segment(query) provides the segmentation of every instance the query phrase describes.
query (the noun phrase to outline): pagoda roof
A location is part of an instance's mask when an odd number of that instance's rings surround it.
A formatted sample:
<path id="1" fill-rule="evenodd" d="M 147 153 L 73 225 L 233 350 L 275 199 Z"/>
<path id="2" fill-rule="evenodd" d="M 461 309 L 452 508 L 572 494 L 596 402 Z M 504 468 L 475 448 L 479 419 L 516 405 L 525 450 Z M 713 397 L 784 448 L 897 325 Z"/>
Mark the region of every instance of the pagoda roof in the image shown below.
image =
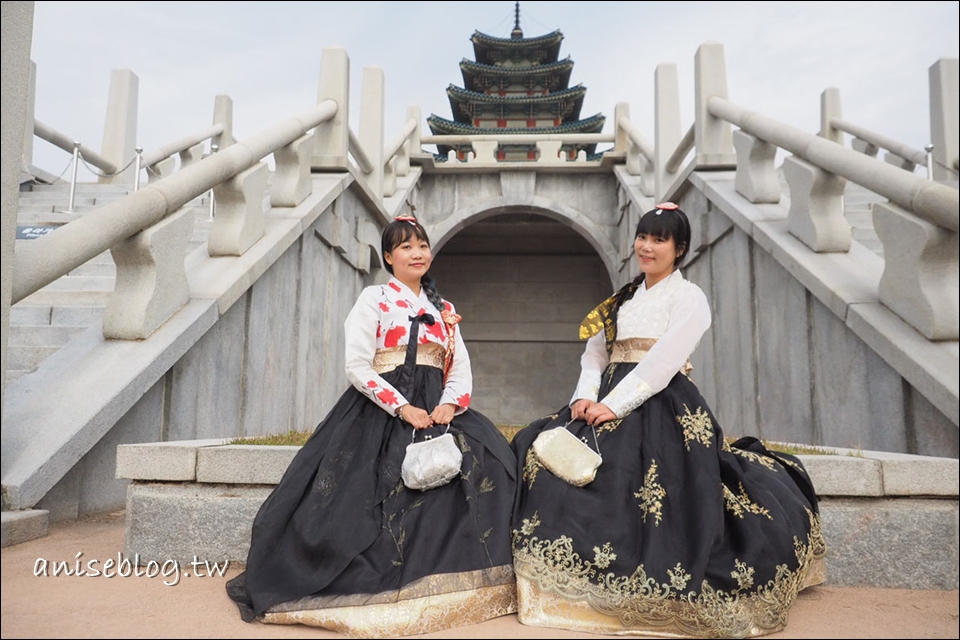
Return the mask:
<path id="1" fill-rule="evenodd" d="M 486 64 L 493 64 L 500 61 L 505 57 L 509 59 L 524 59 L 535 62 L 555 62 L 558 58 L 563 35 L 558 29 L 551 33 L 531 38 L 501 38 L 475 31 L 471 37 L 474 47 L 475 57 L 478 62 Z M 542 55 L 532 58 L 526 58 L 524 52 L 530 52 L 541 51 Z"/>
<path id="2" fill-rule="evenodd" d="M 524 78 L 556 74 L 560 77 L 558 84 L 563 87 L 567 87 L 574 63 L 569 57 L 553 62 L 542 64 L 523 66 L 507 66 L 486 64 L 466 59 L 461 60 L 460 66 L 464 81 L 464 85 L 468 87 L 472 84 L 472 79 L 479 77 L 488 76 L 503 78 Z"/>
<path id="3" fill-rule="evenodd" d="M 470 122 L 472 111 L 460 107 L 465 104 L 505 105 L 512 109 L 521 108 L 531 105 L 551 105 L 559 103 L 565 103 L 562 110 L 558 107 L 552 114 L 567 119 L 576 120 L 579 116 L 582 105 L 586 92 L 586 87 L 581 85 L 548 94 L 503 96 L 473 91 L 450 85 L 447 90 L 452 112 L 456 121 L 461 122 Z"/>
<path id="4" fill-rule="evenodd" d="M 447 89 L 447 93 L 451 101 L 464 102 L 474 102 L 495 104 L 500 103 L 526 104 L 531 103 L 548 104 L 562 100 L 582 100 L 586 92 L 586 88 L 581 84 L 559 91 L 546 94 L 502 96 L 469 90 L 450 84 Z"/>
<path id="5" fill-rule="evenodd" d="M 489 128 L 475 127 L 469 124 L 451 121 L 433 114 L 427 120 L 434 135 L 479 135 L 502 134 L 526 134 L 530 135 L 545 134 L 578 133 L 601 133 L 606 118 L 600 113 L 585 119 L 567 122 L 555 127 L 518 128 Z"/>

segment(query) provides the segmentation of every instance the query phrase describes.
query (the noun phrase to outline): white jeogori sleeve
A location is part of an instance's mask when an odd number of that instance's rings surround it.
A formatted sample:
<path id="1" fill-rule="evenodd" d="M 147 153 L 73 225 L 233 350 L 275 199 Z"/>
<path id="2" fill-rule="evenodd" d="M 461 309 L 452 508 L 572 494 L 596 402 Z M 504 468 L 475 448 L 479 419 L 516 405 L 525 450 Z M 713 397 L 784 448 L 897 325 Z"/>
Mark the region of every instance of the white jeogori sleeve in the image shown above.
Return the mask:
<path id="1" fill-rule="evenodd" d="M 601 401 L 619 418 L 624 417 L 653 395 L 663 390 L 685 364 L 711 323 L 711 314 L 705 295 L 698 287 L 692 286 L 685 289 L 671 310 L 666 330 L 638 365 L 615 386 Z"/>
<path id="2" fill-rule="evenodd" d="M 584 352 L 581 357 L 581 372 L 578 383 L 570 402 L 571 407 L 576 401 L 582 399 L 597 401 L 602 374 L 609 362 L 609 356 L 606 350 L 604 334 L 602 331 L 587 340 Z"/>
<path id="3" fill-rule="evenodd" d="M 376 336 L 379 322 L 379 310 L 375 297 L 375 288 L 367 288 L 362 291 L 357 301 L 345 320 L 345 370 L 348 380 L 352 385 L 391 415 L 395 415 L 398 408 L 408 401 L 373 369 L 372 364 L 377 348 L 377 340 Z"/>

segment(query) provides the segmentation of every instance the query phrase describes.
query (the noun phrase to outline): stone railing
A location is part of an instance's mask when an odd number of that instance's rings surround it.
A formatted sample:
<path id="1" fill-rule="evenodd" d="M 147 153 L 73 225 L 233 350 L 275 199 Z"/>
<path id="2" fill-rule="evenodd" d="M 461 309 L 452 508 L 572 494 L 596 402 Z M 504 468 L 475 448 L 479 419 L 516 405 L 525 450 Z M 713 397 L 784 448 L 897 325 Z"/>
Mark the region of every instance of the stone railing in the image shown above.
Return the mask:
<path id="1" fill-rule="evenodd" d="M 819 494 L 823 529 L 828 546 L 827 575 L 829 585 L 917 589 L 958 589 L 958 460 L 876 452 L 837 450 L 837 455 L 801 455 Z M 129 479 L 126 515 L 126 555 L 138 555 L 144 561 L 189 560 L 245 561 L 253 517 L 300 448 L 293 446 L 229 445 L 224 439 L 121 445 L 117 450 L 117 477 Z"/>
<path id="2" fill-rule="evenodd" d="M 218 96 L 215 113 L 216 126 L 142 155 L 143 162 L 161 177 L 139 191 L 97 209 L 43 237 L 19 247 L 15 255 L 12 305 L 108 249 L 112 251 L 117 267 L 117 286 L 104 315 L 104 336 L 110 339 L 144 339 L 185 304 L 189 296 L 182 255 L 192 231 L 192 218 L 185 214 L 182 206 L 212 190 L 218 206 L 207 243 L 210 257 L 240 256 L 263 234 L 263 201 L 270 173 L 264 160 L 272 154 L 276 165 L 268 195 L 271 207 L 294 207 L 309 196 L 311 169 L 351 171 L 348 153 L 358 162 L 371 202 L 387 220 L 382 208 L 384 164 L 389 165 L 391 177 L 409 172 L 409 163 L 403 161 L 403 150 L 408 149 L 412 126 L 407 122 L 400 143 L 383 153 L 382 134 L 382 70 L 365 69 L 360 136 L 350 131 L 345 113 L 349 91 L 349 63 L 345 51 L 335 47 L 324 51 L 317 105 L 242 142 L 232 140 L 232 103 L 228 96 Z M 200 140 L 213 136 L 220 142 L 218 152 L 199 160 Z M 169 175 L 174 152 L 182 155 L 181 170 Z M 145 286 L 153 281 L 164 286 Z"/>
<path id="3" fill-rule="evenodd" d="M 112 178 L 123 173 L 125 169 L 131 165 L 135 166 L 135 185 L 139 185 L 141 168 L 145 168 L 150 182 L 158 180 L 171 174 L 176 166 L 176 157 L 180 158 L 180 169 L 185 168 L 198 161 L 204 156 L 205 141 L 211 140 L 211 150 L 218 149 L 226 129 L 223 124 L 216 124 L 207 129 L 191 134 L 152 150 L 145 152 L 137 146 L 135 158 L 119 166 L 75 140 L 39 121 L 34 120 L 34 135 L 75 156 L 72 162 L 84 162 L 103 172 L 101 178 Z"/>
<path id="4" fill-rule="evenodd" d="M 30 509 L 87 453 L 140 399 L 140 383 L 160 379 L 197 338 L 194 313 L 203 318 L 203 331 L 213 334 L 230 331 L 215 323 L 248 291 L 258 287 L 257 279 L 301 239 L 316 240 L 349 265 L 344 288 L 350 298 L 354 279 L 370 273 L 377 255 L 379 230 L 402 204 L 402 195 L 389 203 L 369 178 L 351 162 L 346 97 L 349 93 L 349 61 L 343 48 L 324 49 L 316 105 L 243 141 L 232 141 L 225 126 L 220 150 L 109 204 L 93 209 L 42 237 L 18 244 L 12 262 L 12 306 L 109 249 L 116 267 L 116 281 L 103 313 L 102 326 L 85 333 L 78 352 L 63 348 L 49 370 L 19 379 L 13 393 L 7 386 L 4 401 L 3 473 L 4 509 Z M 213 190 L 217 207 L 204 246 L 187 253 L 196 214 L 188 204 Z M 363 110 L 369 121 L 383 122 L 382 97 Z M 98 359 L 119 351 L 125 351 L 122 372 Z M 229 124 L 230 98 L 220 97 L 217 107 Z M 46 393 L 57 393 L 58 403 L 33 401 Z M 324 366 L 325 356 L 298 366 Z M 60 407 L 70 413 L 54 419 L 48 415 Z M 370 138 L 361 122 L 359 141 Z M 275 166 L 272 173 L 265 159 L 272 154 Z M 309 320 L 321 332 L 320 317 Z M 302 258 L 310 264 L 320 251 Z M 168 437 L 158 430 L 148 438 Z M 338 287 L 332 297 L 342 305 Z M 260 289 L 273 286 L 269 278 Z M 321 374 L 311 370 L 311 380 Z"/>
<path id="5" fill-rule="evenodd" d="M 462 161 L 457 160 L 456 151 L 450 151 L 447 156 L 447 161 L 436 166 L 441 169 L 445 167 L 454 168 L 464 164 L 474 167 L 504 166 L 505 162 L 497 159 L 497 151 L 500 145 L 513 144 L 531 144 L 537 147 L 537 160 L 512 163 L 520 166 L 533 168 L 548 167 L 552 168 L 566 165 L 601 164 L 600 160 L 587 160 L 586 152 L 580 151 L 575 160 L 569 160 L 561 152 L 561 147 L 565 144 L 586 144 L 613 143 L 616 137 L 611 134 L 585 134 L 581 133 L 553 134 L 529 134 L 505 133 L 499 134 L 465 135 L 425 135 L 420 138 L 421 144 L 445 144 L 449 145 L 470 144 L 474 150 Z"/>

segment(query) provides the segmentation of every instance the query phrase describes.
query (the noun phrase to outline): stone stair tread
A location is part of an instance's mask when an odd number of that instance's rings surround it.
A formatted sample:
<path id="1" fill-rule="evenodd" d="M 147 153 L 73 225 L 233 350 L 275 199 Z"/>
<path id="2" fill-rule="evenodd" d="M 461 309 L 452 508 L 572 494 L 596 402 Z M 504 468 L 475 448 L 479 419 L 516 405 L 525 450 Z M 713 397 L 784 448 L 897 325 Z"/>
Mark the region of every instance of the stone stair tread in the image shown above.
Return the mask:
<path id="1" fill-rule="evenodd" d="M 20 324 L 9 326 L 9 343 L 21 347 L 57 347 L 61 346 L 78 333 L 85 330 L 87 326 L 39 324 L 37 325 Z"/>
<path id="2" fill-rule="evenodd" d="M 10 368 L 33 371 L 48 357 L 60 349 L 64 345 L 46 346 L 25 346 L 8 344 L 6 365 Z"/>
<path id="3" fill-rule="evenodd" d="M 47 289 L 42 289 L 22 300 L 19 304 L 38 306 L 63 306 L 86 307 L 105 307 L 109 301 L 112 291 L 51 290 Z"/>

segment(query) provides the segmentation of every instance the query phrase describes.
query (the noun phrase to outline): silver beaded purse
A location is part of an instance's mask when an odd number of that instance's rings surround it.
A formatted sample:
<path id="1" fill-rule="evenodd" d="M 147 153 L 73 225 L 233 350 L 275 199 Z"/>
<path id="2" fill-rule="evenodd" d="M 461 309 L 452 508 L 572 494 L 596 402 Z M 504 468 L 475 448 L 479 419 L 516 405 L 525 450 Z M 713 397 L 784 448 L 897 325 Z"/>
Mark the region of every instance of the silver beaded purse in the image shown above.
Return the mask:
<path id="1" fill-rule="evenodd" d="M 407 446 L 401 469 L 401 476 L 405 486 L 411 489 L 424 491 L 441 486 L 449 482 L 460 474 L 462 459 L 462 454 L 447 424 L 447 430 L 440 436 L 416 442 L 416 429 L 412 440 Z"/>

